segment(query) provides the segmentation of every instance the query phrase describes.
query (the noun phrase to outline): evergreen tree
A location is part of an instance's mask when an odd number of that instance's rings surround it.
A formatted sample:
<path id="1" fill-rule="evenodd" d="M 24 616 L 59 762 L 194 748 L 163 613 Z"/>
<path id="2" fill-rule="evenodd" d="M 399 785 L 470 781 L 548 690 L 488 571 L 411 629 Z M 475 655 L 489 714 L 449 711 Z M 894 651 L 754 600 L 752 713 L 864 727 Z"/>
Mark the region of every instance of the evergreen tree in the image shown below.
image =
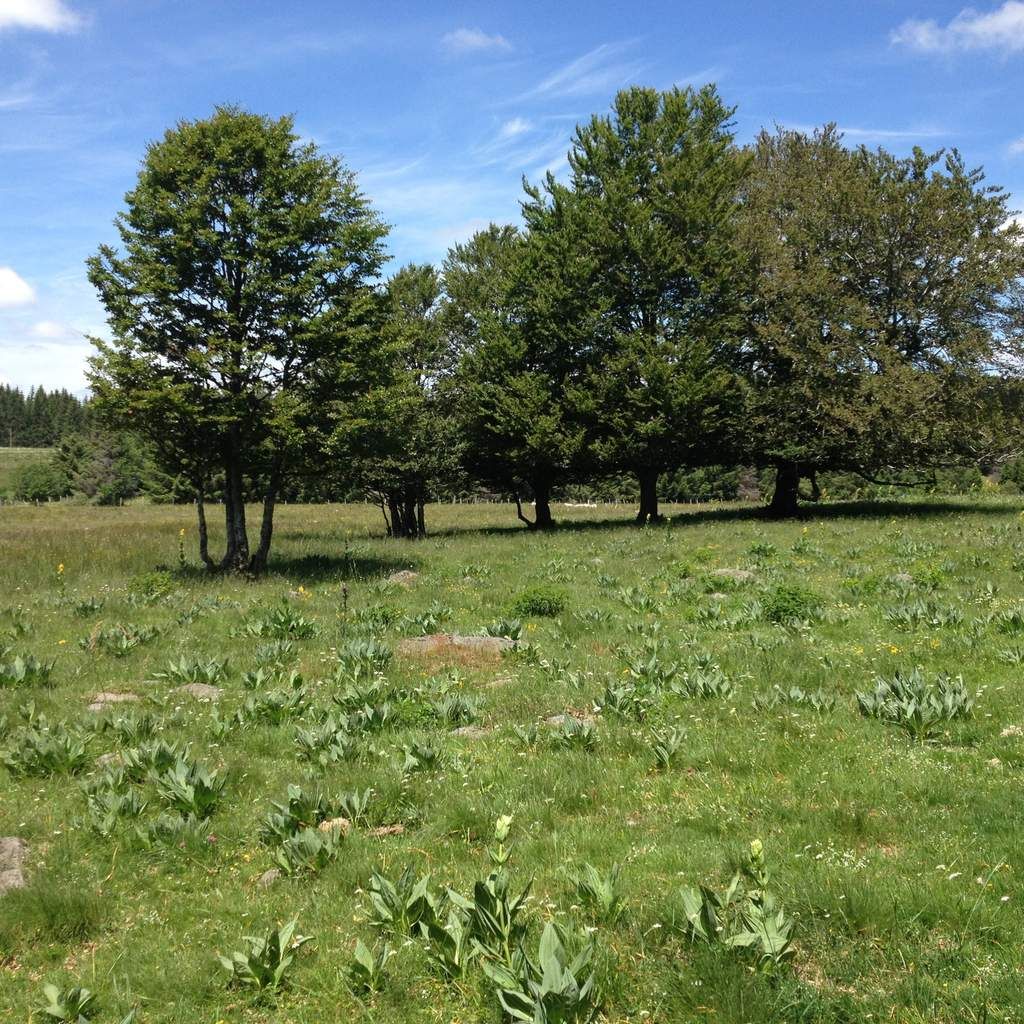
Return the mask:
<path id="1" fill-rule="evenodd" d="M 697 90 L 631 88 L 616 95 L 612 116 L 599 116 L 577 129 L 569 156 L 571 176 L 564 186 L 549 175 L 543 190 L 533 190 L 525 213 L 533 234 L 542 238 L 551 230 L 568 231 L 570 258 L 560 265 L 574 297 L 588 299 L 577 311 L 576 329 L 587 342 L 578 352 L 586 366 L 569 396 L 586 428 L 589 453 L 604 472 L 634 472 L 640 485 L 639 522 L 658 518 L 658 477 L 668 469 L 721 462 L 734 426 L 741 395 L 735 371 L 744 279 L 742 255 L 735 242 L 740 185 L 747 162 L 734 150 L 731 124 L 733 110 L 725 106 L 712 86 Z M 574 216 L 552 217 L 560 205 L 574 210 Z"/>

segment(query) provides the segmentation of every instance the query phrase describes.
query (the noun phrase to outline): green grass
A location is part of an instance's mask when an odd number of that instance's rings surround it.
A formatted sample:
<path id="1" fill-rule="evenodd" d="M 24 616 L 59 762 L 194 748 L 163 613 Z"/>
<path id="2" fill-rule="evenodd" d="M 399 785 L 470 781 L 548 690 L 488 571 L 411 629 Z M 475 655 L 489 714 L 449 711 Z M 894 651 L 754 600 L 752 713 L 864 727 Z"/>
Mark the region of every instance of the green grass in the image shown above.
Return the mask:
<path id="1" fill-rule="evenodd" d="M 39 462 L 45 462 L 52 454 L 53 449 L 41 448 L 0 447 L 0 496 L 6 495 L 10 488 L 15 470 L 23 466 Z"/>
<path id="2" fill-rule="evenodd" d="M 534 950 L 546 920 L 595 929 L 603 1019 L 610 1021 L 897 1021 L 905 1022 L 1022 1021 L 1023 736 L 1024 536 L 1019 502 L 995 498 L 926 506 L 828 507 L 819 521 L 768 523 L 748 509 L 669 509 L 671 524 L 638 530 L 627 507 L 557 510 L 565 525 L 545 536 L 519 530 L 506 506 L 429 507 L 430 539 L 417 543 L 386 541 L 375 509 L 364 506 L 290 506 L 280 509 L 271 574 L 258 582 L 206 577 L 194 567 L 192 510 L 178 506 L 0 508 L 0 651 L 56 662 L 49 682 L 0 687 L 0 712 L 12 746 L 29 711 L 73 727 L 96 719 L 85 705 L 97 691 L 130 690 L 147 700 L 112 712 L 153 715 L 160 738 L 191 744 L 191 756 L 228 780 L 205 837 L 147 851 L 132 841 L 132 828 L 164 810 L 153 783 L 133 787 L 150 805 L 103 839 L 89 828 L 83 783 L 97 776 L 96 757 L 131 746 L 111 731 L 89 735 L 89 768 L 78 777 L 0 777 L 0 833 L 29 841 L 28 888 L 0 898 L 0 1002 L 17 1021 L 42 1004 L 41 984 L 81 985 L 99 994 L 99 1021 L 119 1021 L 135 1005 L 142 1022 L 499 1021 L 498 998 L 479 967 L 455 984 L 432 968 L 422 940 L 395 941 L 380 992 L 352 991 L 349 970 L 357 940 L 375 945 L 367 888 L 375 869 L 394 879 L 406 865 L 466 894 L 491 868 L 487 852 L 498 816 L 512 814 L 510 871 L 515 892 L 532 879 L 528 947 Z M 355 756 L 320 769 L 298 758 L 294 729 L 315 724 L 317 708 L 334 711 L 336 651 L 356 635 L 394 645 L 424 627 L 474 634 L 536 601 L 537 592 L 565 599 L 555 615 L 525 616 L 520 652 L 494 665 L 466 656 L 457 673 L 392 656 L 384 680 L 394 717 L 382 730 L 355 735 Z M 775 896 L 796 921 L 794 963 L 766 974 L 742 953 L 691 944 L 682 927 L 680 889 L 702 883 L 721 890 L 753 838 L 763 839 Z M 211 708 L 175 692 L 167 666 L 227 660 L 220 721 L 245 706 L 244 672 L 255 668 L 260 627 L 283 602 L 316 633 L 294 644 L 305 712 L 218 733 Z M 331 795 L 372 789 L 368 810 L 321 872 L 256 885 L 275 857 L 258 833 L 264 816 L 292 783 Z M 974 701 L 973 716 L 941 723 L 930 742 L 858 711 L 855 693 L 918 665 L 926 676 L 961 675 Z M 292 918 L 314 941 L 299 951 L 285 991 L 261 1002 L 227 983 L 216 957 Z M 655 642 L 654 673 L 707 677 L 715 664 L 734 686 L 728 696 L 696 697 L 652 691 L 643 721 L 595 709 Z M 603 872 L 621 864 L 623 913 L 599 922 L 573 885 L 574 868 L 586 860 Z M 477 702 L 483 738 L 455 738 L 435 706 L 444 688 Z M 570 709 L 595 714 L 596 746 L 558 745 L 544 719 Z M 753 700 L 776 686 L 835 695 L 834 711 L 782 703 L 755 711 Z M 668 769 L 655 772 L 651 733 L 676 726 L 686 734 Z M 123 625 L 139 628 L 142 641 L 121 656 L 86 638 Z M 442 767 L 403 774 L 404 749 L 419 743 L 442 751 Z M 421 573 L 408 590 L 384 581 L 402 567 Z M 512 729 L 538 725 L 538 742 L 525 745 Z M 371 828 L 402 823 L 403 834 L 373 837 Z M 189 566 L 178 569 L 178 538 L 183 527 Z M 713 575 L 720 568 L 750 570 L 750 579 Z"/>

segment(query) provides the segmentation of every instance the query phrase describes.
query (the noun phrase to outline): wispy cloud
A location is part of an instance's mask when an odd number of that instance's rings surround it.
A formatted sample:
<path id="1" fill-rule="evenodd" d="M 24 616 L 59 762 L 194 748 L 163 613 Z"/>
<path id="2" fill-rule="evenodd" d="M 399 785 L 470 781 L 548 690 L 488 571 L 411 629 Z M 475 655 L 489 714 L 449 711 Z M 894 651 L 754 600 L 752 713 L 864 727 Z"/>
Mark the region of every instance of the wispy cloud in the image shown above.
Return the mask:
<path id="1" fill-rule="evenodd" d="M 634 59 L 622 59 L 622 53 L 633 43 L 627 42 L 602 44 L 549 75 L 526 95 L 536 97 L 575 97 L 610 91 L 624 85 L 644 69 L 644 63 Z"/>
<path id="2" fill-rule="evenodd" d="M 838 129 L 845 138 L 858 142 L 906 141 L 934 139 L 948 137 L 948 131 L 940 129 L 929 128 L 892 129 L 849 126 L 840 125 Z"/>
<path id="3" fill-rule="evenodd" d="M 61 0 L 0 0 L 0 31 L 7 29 L 22 29 L 61 32 L 73 31 L 82 24 L 82 19 Z"/>
<path id="4" fill-rule="evenodd" d="M 11 267 L 0 266 L 0 307 L 9 307 L 26 305 L 35 302 L 36 297 L 34 289 Z"/>
<path id="5" fill-rule="evenodd" d="M 522 117 L 515 117 L 504 122 L 499 130 L 498 137 L 503 140 L 512 139 L 520 136 L 530 131 L 531 127 L 531 123 Z"/>
<path id="6" fill-rule="evenodd" d="M 1011 142 L 1008 147 L 1009 154 L 1018 155 L 1024 154 L 1024 136 Z"/>
<path id="7" fill-rule="evenodd" d="M 892 42 L 921 52 L 940 53 L 985 50 L 1003 51 L 1007 53 L 1024 51 L 1024 3 L 1019 0 L 1007 0 L 1001 6 L 984 13 L 967 7 L 944 26 L 933 19 L 908 19 L 891 34 Z"/>
<path id="8" fill-rule="evenodd" d="M 490 35 L 478 28 L 471 28 L 461 27 L 453 31 L 446 33 L 441 40 L 442 47 L 451 54 L 461 54 L 485 51 L 508 51 L 512 49 L 511 43 L 503 36 L 499 34 Z"/>

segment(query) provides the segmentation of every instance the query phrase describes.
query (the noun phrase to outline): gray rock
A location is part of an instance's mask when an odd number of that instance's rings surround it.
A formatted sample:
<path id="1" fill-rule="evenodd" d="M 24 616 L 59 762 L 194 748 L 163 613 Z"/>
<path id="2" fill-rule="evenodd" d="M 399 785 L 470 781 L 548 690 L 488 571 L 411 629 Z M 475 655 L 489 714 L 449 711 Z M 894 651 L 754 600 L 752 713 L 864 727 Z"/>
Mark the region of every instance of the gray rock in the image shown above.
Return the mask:
<path id="1" fill-rule="evenodd" d="M 323 833 L 338 831 L 343 838 L 348 835 L 351 829 L 351 821 L 343 816 L 331 819 L 325 820 L 318 825 L 318 830 Z"/>
<path id="2" fill-rule="evenodd" d="M 272 868 L 263 873 L 258 880 L 257 884 L 263 888 L 268 888 L 276 882 L 281 877 L 281 873 L 280 869 Z"/>
<path id="3" fill-rule="evenodd" d="M 561 727 L 571 717 L 582 723 L 593 724 L 596 722 L 596 717 L 592 714 L 588 712 L 570 712 L 550 716 L 544 719 L 545 724 L 556 727 Z"/>
<path id="4" fill-rule="evenodd" d="M 186 694 L 200 701 L 214 701 L 219 700 L 223 692 L 221 688 L 212 685 L 200 683 L 190 683 L 177 688 L 175 692 Z"/>
<path id="5" fill-rule="evenodd" d="M 738 583 L 747 582 L 752 582 L 756 577 L 755 573 L 749 570 L 734 568 L 720 568 L 711 572 L 711 577 L 722 578 L 726 578 Z"/>
<path id="6" fill-rule="evenodd" d="M 16 889 L 24 888 L 27 884 L 22 868 L 28 854 L 28 843 L 19 837 L 0 837 L 0 895 Z"/>
<path id="7" fill-rule="evenodd" d="M 514 641 L 505 637 L 479 636 L 463 636 L 455 634 L 434 634 L 425 636 L 406 638 L 399 642 L 397 649 L 399 655 L 417 657 L 434 657 L 450 655 L 477 656 L 496 659 L 505 651 L 510 650 L 515 646 Z"/>
<path id="8" fill-rule="evenodd" d="M 141 698 L 136 694 L 128 692 L 103 692 L 93 695 L 91 702 L 86 709 L 93 712 L 100 712 L 113 705 L 121 703 L 135 703 L 139 702 Z"/>
<path id="9" fill-rule="evenodd" d="M 484 738 L 490 734 L 491 730 L 477 725 L 470 724 L 454 728 L 449 735 L 460 738 L 475 740 Z"/>
<path id="10" fill-rule="evenodd" d="M 387 579 L 388 583 L 393 583 L 403 587 L 408 588 L 419 578 L 419 573 L 411 570 L 401 570 L 391 574 Z"/>

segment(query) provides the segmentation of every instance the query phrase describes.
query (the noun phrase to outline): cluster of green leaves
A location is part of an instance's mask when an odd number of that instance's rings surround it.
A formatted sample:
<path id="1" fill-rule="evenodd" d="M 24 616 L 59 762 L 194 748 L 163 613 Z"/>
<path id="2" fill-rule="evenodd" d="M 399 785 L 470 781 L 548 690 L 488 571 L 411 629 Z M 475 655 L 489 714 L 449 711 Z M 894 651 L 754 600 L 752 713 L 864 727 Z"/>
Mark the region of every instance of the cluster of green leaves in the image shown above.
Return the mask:
<path id="1" fill-rule="evenodd" d="M 756 840 L 751 843 L 740 870 L 735 873 L 725 891 L 720 894 L 706 885 L 684 889 L 681 894 L 682 905 L 687 924 L 687 933 L 692 941 L 753 952 L 759 965 L 764 969 L 776 969 L 794 956 L 795 948 L 792 939 L 794 923 L 768 890 L 769 876 L 761 842 Z"/>
<path id="2" fill-rule="evenodd" d="M 925 742 L 933 737 L 941 726 L 957 719 L 971 717 L 974 703 L 961 678 L 940 674 L 930 681 L 918 667 L 908 672 L 896 672 L 892 677 L 878 677 L 872 690 L 855 694 L 858 706 L 866 717 L 875 718 L 900 726 L 919 742 Z"/>

